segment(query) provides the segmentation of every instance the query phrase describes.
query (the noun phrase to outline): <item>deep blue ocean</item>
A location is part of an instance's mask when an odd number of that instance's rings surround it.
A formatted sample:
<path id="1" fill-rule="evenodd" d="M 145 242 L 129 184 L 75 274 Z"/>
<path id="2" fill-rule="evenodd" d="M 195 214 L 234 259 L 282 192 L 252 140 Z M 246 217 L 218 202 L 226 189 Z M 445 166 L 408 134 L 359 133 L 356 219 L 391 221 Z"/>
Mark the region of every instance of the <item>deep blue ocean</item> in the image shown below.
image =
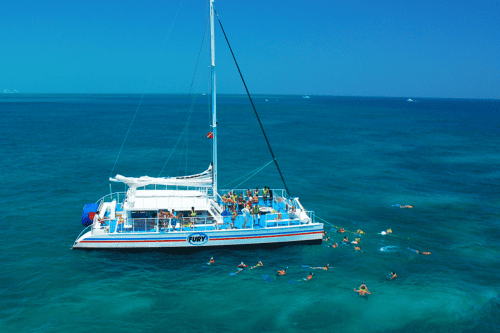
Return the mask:
<path id="1" fill-rule="evenodd" d="M 317 96 L 253 96 L 257 109 L 292 196 L 298 196 L 305 207 L 327 222 L 325 229 L 332 240 L 317 246 L 290 246 L 274 249 L 204 251 L 182 256 L 153 251 L 138 253 L 70 250 L 74 241 L 83 228 L 80 221 L 83 206 L 109 193 L 109 176 L 172 176 L 202 172 L 209 166 L 211 151 L 208 96 L 168 95 L 70 95 L 0 94 L 0 177 L 3 212 L 0 216 L 0 332 L 337 332 L 500 332 L 500 186 L 500 100 L 418 99 L 412 103 L 403 98 L 372 98 Z M 236 179 L 268 163 L 272 159 L 248 99 L 244 96 L 218 95 L 219 184 L 222 189 L 237 185 Z M 284 188 L 276 168 L 271 164 L 239 188 Z M 333 225 L 351 231 L 362 228 L 361 253 L 348 244 L 333 248 L 325 246 L 342 238 Z M 303 265 L 321 266 L 327 261 L 333 269 L 315 272 L 312 281 L 302 281 L 310 270 Z M 254 265 L 260 259 L 265 266 L 232 276 L 241 261 Z M 364 299 L 352 291 L 364 281 L 373 294 Z M 288 267 L 288 275 L 276 277 L 276 270 Z M 389 271 L 397 271 L 397 280 L 385 280 Z M 420 256 L 408 248 L 433 253 Z M 393 235 L 377 234 L 392 227 Z M 413 205 L 413 209 L 400 209 L 396 205 Z M 212 255 L 216 264 L 205 265 Z M 113 184 L 113 192 L 124 188 Z"/>

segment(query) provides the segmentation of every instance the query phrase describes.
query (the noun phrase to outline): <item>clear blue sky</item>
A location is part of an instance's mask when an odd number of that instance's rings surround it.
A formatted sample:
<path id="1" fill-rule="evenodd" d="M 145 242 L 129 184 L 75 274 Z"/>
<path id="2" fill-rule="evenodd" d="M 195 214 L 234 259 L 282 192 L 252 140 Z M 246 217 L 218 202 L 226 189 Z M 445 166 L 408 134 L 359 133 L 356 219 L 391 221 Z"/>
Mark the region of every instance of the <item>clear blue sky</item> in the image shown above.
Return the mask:
<path id="1" fill-rule="evenodd" d="M 314 94 L 331 95 L 474 98 L 500 98 L 500 1 L 357 1 L 337 1 L 259 0 L 249 1 L 221 0 L 216 2 L 216 7 L 251 92 L 255 94 Z M 62 1 L 18 0 L 2 2 L 0 17 L 0 91 L 5 89 L 39 93 L 188 93 L 200 48 L 208 12 L 207 0 L 121 1 Z M 219 27 L 216 44 L 218 93 L 245 93 Z M 208 91 L 208 50 L 206 42 L 201 55 L 195 91 Z"/>

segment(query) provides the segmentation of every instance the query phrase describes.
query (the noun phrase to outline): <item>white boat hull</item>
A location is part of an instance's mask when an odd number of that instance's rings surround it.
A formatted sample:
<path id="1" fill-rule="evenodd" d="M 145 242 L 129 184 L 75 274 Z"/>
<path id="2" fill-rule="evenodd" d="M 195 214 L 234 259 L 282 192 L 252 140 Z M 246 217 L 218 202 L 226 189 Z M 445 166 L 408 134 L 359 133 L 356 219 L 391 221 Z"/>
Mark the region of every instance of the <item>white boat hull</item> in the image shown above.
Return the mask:
<path id="1" fill-rule="evenodd" d="M 149 233 L 123 233 L 103 233 L 95 235 L 90 231 L 81 236 L 73 245 L 73 249 L 133 249 L 176 248 L 195 249 L 224 246 L 253 246 L 278 244 L 298 242 L 303 242 L 320 243 L 322 239 L 323 229 L 323 224 L 319 223 L 295 226 L 288 226 L 272 228 L 195 231 L 197 230 L 188 231 L 163 233 L 147 232 Z"/>

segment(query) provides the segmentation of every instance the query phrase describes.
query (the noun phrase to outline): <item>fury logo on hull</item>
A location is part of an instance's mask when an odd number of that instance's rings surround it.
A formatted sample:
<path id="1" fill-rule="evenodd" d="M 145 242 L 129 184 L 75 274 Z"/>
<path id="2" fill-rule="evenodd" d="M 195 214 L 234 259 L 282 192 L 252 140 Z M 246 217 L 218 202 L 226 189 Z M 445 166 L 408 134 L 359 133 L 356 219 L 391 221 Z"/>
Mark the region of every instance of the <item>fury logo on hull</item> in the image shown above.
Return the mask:
<path id="1" fill-rule="evenodd" d="M 202 245 L 208 242 L 209 237 L 206 234 L 202 233 L 196 233 L 192 234 L 187 237 L 187 241 L 192 245 Z"/>

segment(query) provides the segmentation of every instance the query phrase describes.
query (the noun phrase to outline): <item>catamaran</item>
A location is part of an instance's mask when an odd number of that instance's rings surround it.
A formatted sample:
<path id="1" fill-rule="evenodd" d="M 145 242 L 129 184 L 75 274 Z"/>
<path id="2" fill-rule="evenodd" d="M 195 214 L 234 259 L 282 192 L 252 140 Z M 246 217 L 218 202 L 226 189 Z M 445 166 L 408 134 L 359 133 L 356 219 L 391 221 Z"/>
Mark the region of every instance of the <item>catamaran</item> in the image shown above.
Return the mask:
<path id="1" fill-rule="evenodd" d="M 323 224 L 315 222 L 315 213 L 305 209 L 297 197 L 291 197 L 285 183 L 285 189 L 275 189 L 265 188 L 253 191 L 241 189 L 219 189 L 217 181 L 217 124 L 216 109 L 214 0 L 210 0 L 211 70 L 211 118 L 212 160 L 207 170 L 195 175 L 172 177 L 128 177 L 117 175 L 109 179 L 112 183 L 124 183 L 127 191 L 111 193 L 101 198 L 95 203 L 85 205 L 82 216 L 82 223 L 85 227 L 73 244 L 73 249 L 171 249 L 175 251 L 228 247 L 274 247 L 292 243 L 317 244 L 322 242 Z M 280 171 L 274 154 L 271 149 L 274 162 Z"/>

